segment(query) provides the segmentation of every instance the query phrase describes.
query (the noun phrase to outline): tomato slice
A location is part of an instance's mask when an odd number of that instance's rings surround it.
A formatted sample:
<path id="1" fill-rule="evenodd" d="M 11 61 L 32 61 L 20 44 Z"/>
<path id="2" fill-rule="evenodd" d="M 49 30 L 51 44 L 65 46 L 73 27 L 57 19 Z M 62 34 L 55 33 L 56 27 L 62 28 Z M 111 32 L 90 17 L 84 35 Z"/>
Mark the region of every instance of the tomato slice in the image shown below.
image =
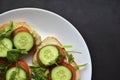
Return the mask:
<path id="1" fill-rule="evenodd" d="M 19 32 L 23 31 L 28 32 L 30 31 L 25 27 L 23 26 L 20 27 L 14 30 L 15 31 L 11 34 L 14 36 Z"/>
<path id="2" fill-rule="evenodd" d="M 8 67 L 8 69 L 13 67 L 18 66 L 25 70 L 27 74 L 29 80 L 31 77 L 31 75 L 28 64 L 23 60 L 21 59 L 17 61 L 12 64 Z"/>
<path id="3" fill-rule="evenodd" d="M 63 61 L 61 64 L 69 68 L 72 72 L 72 79 L 70 80 L 76 80 L 76 72 L 75 68 L 71 65 Z"/>

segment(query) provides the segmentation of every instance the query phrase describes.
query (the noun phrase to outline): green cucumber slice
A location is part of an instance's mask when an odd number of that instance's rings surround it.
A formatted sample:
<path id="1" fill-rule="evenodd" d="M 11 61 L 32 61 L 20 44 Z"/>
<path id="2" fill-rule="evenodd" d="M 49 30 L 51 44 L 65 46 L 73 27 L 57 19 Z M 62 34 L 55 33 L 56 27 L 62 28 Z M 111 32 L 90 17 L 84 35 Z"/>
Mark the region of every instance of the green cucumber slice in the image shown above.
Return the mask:
<path id="1" fill-rule="evenodd" d="M 32 35 L 28 32 L 21 31 L 23 32 L 18 32 L 14 37 L 13 41 L 14 45 L 17 49 L 26 49 L 26 51 L 28 51 L 32 48 L 34 44 L 34 40 Z"/>
<path id="2" fill-rule="evenodd" d="M 0 42 L 0 57 L 6 57 L 7 55 L 7 51 L 12 49 L 13 47 L 12 41 L 10 40 L 11 39 L 5 38 Z"/>
<path id="3" fill-rule="evenodd" d="M 39 52 L 39 58 L 42 63 L 47 66 L 54 64 L 55 64 L 57 59 L 59 55 L 59 51 L 58 51 L 57 47 L 56 47 L 52 45 L 46 45 L 48 46 L 44 46 Z"/>
<path id="4" fill-rule="evenodd" d="M 27 74 L 26 73 L 22 68 L 18 67 L 13 67 L 9 69 L 6 73 L 6 80 L 27 80 Z"/>
<path id="5" fill-rule="evenodd" d="M 54 68 L 53 68 L 51 72 L 51 79 L 54 80 L 71 80 L 72 76 L 72 73 L 70 69 L 64 66 L 58 66 Z"/>

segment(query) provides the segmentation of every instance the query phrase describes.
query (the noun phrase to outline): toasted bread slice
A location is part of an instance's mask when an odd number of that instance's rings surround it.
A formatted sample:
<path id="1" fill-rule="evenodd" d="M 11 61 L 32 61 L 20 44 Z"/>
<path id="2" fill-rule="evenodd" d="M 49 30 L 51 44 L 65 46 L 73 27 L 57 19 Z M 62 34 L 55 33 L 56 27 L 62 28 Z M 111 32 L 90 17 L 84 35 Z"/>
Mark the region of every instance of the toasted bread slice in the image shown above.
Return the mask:
<path id="1" fill-rule="evenodd" d="M 14 29 L 18 28 L 22 26 L 26 27 L 30 32 L 32 34 L 36 41 L 36 46 L 40 45 L 41 41 L 41 36 L 31 27 L 25 22 L 15 22 L 13 23 L 14 25 Z M 0 30 L 4 29 L 5 27 L 9 26 L 9 23 L 5 23 L 7 24 L 0 24 Z"/>
<path id="2" fill-rule="evenodd" d="M 14 27 L 14 31 L 16 28 L 22 27 L 20 26 L 26 27 L 33 36 L 35 40 L 35 44 L 34 49 L 30 50 L 29 54 L 30 53 L 34 53 L 35 49 L 40 45 L 41 41 L 41 36 L 31 27 L 25 22 L 15 22 L 13 23 Z M 10 23 L 5 23 L 7 24 L 1 24 L 0 26 L 0 30 L 4 29 L 5 27 L 9 26 Z"/>
<path id="3" fill-rule="evenodd" d="M 36 61 L 37 61 L 37 54 L 39 51 L 39 49 L 46 45 L 55 45 L 62 46 L 61 42 L 56 38 L 54 37 L 48 37 L 44 39 L 41 44 L 38 48 L 33 58 L 33 62 Z M 76 73 L 76 80 L 80 80 L 80 70 L 77 70 Z M 71 64 L 72 66 L 76 66 L 77 65 L 74 60 Z M 67 55 L 68 56 L 69 56 L 68 52 Z"/>

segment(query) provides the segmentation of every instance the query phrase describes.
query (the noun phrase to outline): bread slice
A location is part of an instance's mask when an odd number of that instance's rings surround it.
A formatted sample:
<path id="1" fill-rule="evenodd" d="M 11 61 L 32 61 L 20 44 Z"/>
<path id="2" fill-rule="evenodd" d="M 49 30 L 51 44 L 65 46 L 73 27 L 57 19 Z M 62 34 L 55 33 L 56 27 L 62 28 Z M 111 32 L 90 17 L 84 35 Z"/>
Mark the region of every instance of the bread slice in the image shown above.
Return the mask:
<path id="1" fill-rule="evenodd" d="M 20 26 L 26 27 L 33 36 L 35 40 L 35 44 L 34 48 L 36 48 L 40 45 L 41 41 L 41 36 L 31 27 L 25 22 L 13 22 L 14 27 L 14 31 L 16 28 L 22 27 Z M 0 24 L 0 30 L 1 30 L 10 25 L 10 23 L 6 23 L 4 24 Z M 30 52 L 31 54 L 31 51 Z"/>
<path id="2" fill-rule="evenodd" d="M 36 61 L 37 61 L 37 53 L 39 52 L 40 48 L 41 48 L 46 45 L 55 45 L 62 46 L 61 42 L 56 38 L 54 37 L 50 37 L 50 36 L 46 38 L 42 41 L 42 42 L 40 46 L 38 48 L 33 58 L 33 62 Z M 79 68 L 76 72 L 76 80 L 80 80 L 80 71 Z M 76 66 L 77 65 L 75 61 L 74 60 L 71 64 L 72 66 Z M 67 55 L 68 56 L 69 56 L 68 52 Z"/>
<path id="3" fill-rule="evenodd" d="M 14 25 L 14 29 L 18 28 L 22 26 L 26 27 L 30 32 L 32 34 L 36 41 L 36 44 L 37 46 L 40 45 L 41 41 L 41 36 L 29 25 L 25 22 L 21 22 L 23 21 L 19 22 L 15 22 L 13 23 Z M 9 26 L 9 23 L 5 23 L 7 24 L 0 24 L 0 30 L 4 29 L 5 27 Z"/>

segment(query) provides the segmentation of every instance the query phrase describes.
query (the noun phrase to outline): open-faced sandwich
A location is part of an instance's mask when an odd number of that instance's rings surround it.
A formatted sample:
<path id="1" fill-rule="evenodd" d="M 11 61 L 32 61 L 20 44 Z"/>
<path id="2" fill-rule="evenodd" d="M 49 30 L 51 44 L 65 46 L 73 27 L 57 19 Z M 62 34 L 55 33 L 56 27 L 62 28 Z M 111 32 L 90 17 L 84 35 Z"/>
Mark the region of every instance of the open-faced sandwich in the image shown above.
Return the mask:
<path id="1" fill-rule="evenodd" d="M 48 79 L 49 80 L 80 80 L 80 70 L 78 69 L 76 69 L 77 64 L 75 62 L 72 58 L 70 62 L 70 58 L 69 60 L 70 56 L 63 46 L 62 45 L 55 37 L 48 37 L 44 39 L 39 47 L 36 52 L 33 58 L 33 64 L 34 66 L 37 65 L 47 68 L 49 70 Z"/>
<path id="2" fill-rule="evenodd" d="M 7 24 L 0 25 L 0 80 L 80 80 L 80 70 L 79 68 L 81 65 L 78 66 L 74 60 L 74 58 L 71 53 L 70 55 L 68 52 L 65 48 L 70 46 L 63 46 L 59 40 L 57 38 L 53 37 L 46 37 L 42 42 L 40 35 L 25 22 L 12 22 L 12 21 L 9 23 L 5 23 Z M 31 60 L 33 65 L 32 66 L 27 63 L 24 59 L 25 58 L 21 58 L 21 56 L 28 55 L 32 54 L 31 53 L 35 54 Z M 84 64 L 81 66 L 85 66 L 87 64 Z"/>

